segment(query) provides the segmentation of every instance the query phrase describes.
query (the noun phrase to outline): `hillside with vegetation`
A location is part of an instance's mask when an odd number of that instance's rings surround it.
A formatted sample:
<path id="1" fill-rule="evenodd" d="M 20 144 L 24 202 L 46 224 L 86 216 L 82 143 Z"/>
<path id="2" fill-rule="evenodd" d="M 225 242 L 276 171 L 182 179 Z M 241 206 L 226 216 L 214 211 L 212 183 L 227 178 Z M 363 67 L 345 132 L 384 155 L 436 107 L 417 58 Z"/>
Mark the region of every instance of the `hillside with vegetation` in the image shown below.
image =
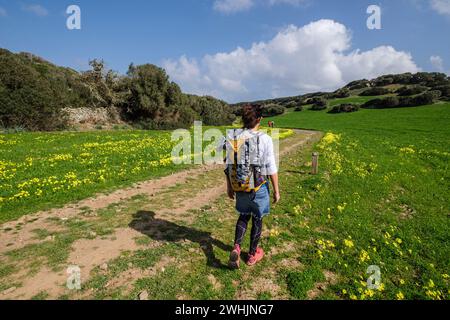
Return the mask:
<path id="1" fill-rule="evenodd" d="M 232 105 L 234 113 L 238 116 L 242 106 L 246 104 L 253 104 L 262 105 L 265 112 L 265 116 L 271 116 L 280 115 L 288 111 L 293 111 L 298 112 L 307 109 L 317 111 L 327 110 L 327 112 L 332 113 L 355 112 L 361 108 L 370 109 L 376 109 L 409 107 L 429 105 L 439 101 L 450 101 L 450 77 L 442 73 L 431 73 L 422 72 L 414 74 L 409 73 L 393 75 L 386 75 L 370 80 L 365 79 L 353 81 L 345 86 L 333 92 L 316 92 L 297 96 L 278 98 L 248 102 L 243 102 Z"/>
<path id="2" fill-rule="evenodd" d="M 79 72 L 69 68 L 60 67 L 32 54 L 26 53 L 15 54 L 5 49 L 0 49 L 0 128 L 16 128 L 35 131 L 48 131 L 68 128 L 67 109 L 73 110 L 80 108 L 117 110 L 123 120 L 135 126 L 145 129 L 166 129 L 190 126 L 194 120 L 201 120 L 208 125 L 222 125 L 229 124 L 235 119 L 226 102 L 208 96 L 202 97 L 184 94 L 176 83 L 170 81 L 164 69 L 148 64 L 135 66 L 131 64 L 126 75 L 121 75 L 106 68 L 102 60 L 90 60 L 91 71 Z"/>

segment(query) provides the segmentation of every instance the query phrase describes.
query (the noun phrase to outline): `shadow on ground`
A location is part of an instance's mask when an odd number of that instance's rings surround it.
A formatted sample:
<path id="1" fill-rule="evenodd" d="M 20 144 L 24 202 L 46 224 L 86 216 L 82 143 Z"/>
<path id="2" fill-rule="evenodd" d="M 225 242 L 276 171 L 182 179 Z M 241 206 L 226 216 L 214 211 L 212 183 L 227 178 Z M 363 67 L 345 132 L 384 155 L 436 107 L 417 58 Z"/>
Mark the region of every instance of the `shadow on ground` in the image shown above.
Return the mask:
<path id="1" fill-rule="evenodd" d="M 161 219 L 155 218 L 155 212 L 149 211 L 139 211 L 133 215 L 133 219 L 129 225 L 129 227 L 147 236 L 156 241 L 178 242 L 184 240 L 188 240 L 199 244 L 207 259 L 207 265 L 216 268 L 229 268 L 214 256 L 213 245 L 227 252 L 231 251 L 232 247 L 212 237 L 211 233 L 184 226 L 178 225 L 172 222 Z"/>

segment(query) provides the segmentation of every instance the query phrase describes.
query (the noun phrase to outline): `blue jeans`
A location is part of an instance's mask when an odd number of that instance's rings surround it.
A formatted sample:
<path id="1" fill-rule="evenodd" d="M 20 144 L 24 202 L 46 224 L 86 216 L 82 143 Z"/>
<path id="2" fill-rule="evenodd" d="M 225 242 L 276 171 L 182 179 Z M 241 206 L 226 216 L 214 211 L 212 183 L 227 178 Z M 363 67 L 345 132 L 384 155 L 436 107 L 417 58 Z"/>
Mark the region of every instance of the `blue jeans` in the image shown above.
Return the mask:
<path id="1" fill-rule="evenodd" d="M 270 195 L 269 184 L 267 181 L 255 194 L 254 192 L 250 193 L 240 192 L 236 193 L 236 209 L 240 215 L 253 215 L 258 218 L 262 218 L 270 213 Z"/>

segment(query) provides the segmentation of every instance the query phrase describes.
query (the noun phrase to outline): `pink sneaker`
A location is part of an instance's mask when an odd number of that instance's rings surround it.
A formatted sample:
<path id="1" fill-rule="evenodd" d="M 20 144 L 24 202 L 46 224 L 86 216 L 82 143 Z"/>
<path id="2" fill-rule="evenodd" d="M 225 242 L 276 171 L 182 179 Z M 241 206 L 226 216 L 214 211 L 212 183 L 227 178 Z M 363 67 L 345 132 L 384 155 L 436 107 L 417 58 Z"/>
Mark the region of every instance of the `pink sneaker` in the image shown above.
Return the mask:
<path id="1" fill-rule="evenodd" d="M 264 253 L 263 249 L 258 247 L 255 254 L 253 255 L 249 255 L 249 257 L 247 263 L 248 266 L 252 266 L 259 262 L 263 259 L 264 255 Z"/>
<path id="2" fill-rule="evenodd" d="M 230 255 L 229 264 L 230 268 L 235 269 L 239 269 L 240 258 L 241 250 L 240 246 L 236 244 L 233 250 Z"/>

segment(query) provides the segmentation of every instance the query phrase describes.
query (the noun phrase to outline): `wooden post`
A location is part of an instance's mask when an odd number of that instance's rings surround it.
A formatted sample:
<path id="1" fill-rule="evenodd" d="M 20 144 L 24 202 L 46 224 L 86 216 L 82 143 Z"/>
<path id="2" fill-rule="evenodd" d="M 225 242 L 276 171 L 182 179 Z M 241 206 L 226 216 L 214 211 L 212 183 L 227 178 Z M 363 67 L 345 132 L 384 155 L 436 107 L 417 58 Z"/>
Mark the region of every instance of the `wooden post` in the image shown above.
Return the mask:
<path id="1" fill-rule="evenodd" d="M 319 158 L 319 154 L 318 152 L 314 152 L 312 155 L 312 174 L 314 175 L 318 174 Z"/>

